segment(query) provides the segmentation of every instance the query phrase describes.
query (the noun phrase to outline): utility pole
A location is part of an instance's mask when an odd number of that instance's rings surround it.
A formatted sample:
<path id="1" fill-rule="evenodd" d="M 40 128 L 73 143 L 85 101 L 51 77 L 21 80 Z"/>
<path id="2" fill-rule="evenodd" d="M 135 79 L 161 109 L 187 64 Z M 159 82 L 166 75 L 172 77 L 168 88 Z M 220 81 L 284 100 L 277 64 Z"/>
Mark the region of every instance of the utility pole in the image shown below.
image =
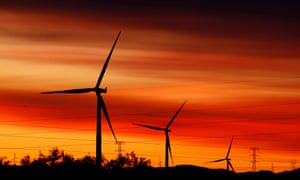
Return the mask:
<path id="1" fill-rule="evenodd" d="M 255 172 L 256 172 L 256 161 L 257 163 L 256 156 L 256 151 L 259 149 L 256 147 L 251 147 L 250 150 L 252 150 L 252 171 Z"/>
<path id="2" fill-rule="evenodd" d="M 17 165 L 15 164 L 16 160 L 16 153 L 14 153 L 14 158 L 13 162 L 14 160 L 14 165 Z"/>

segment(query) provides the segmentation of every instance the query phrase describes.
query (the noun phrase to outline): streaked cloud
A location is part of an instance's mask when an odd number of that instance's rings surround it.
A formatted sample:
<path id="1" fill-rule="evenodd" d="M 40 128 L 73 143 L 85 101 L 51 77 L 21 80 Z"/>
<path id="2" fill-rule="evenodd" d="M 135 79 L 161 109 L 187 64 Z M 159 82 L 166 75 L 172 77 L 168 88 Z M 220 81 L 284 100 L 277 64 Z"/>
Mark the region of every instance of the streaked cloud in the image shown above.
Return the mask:
<path id="1" fill-rule="evenodd" d="M 293 6 L 287 10 L 284 5 L 275 2 L 271 8 L 267 3 L 251 4 L 235 4 L 221 3 L 217 5 L 192 1 L 168 1 L 164 2 L 152 1 L 138 1 L 105 2 L 75 1 L 71 4 L 64 1 L 29 1 L 25 2 L 14 1 L 0 2 L 0 68 L 0 118 L 2 124 L 40 130 L 46 126 L 56 128 L 89 129 L 89 133 L 94 132 L 96 102 L 93 94 L 81 95 L 41 95 L 40 91 L 88 87 L 93 87 L 117 33 L 122 30 L 121 36 L 101 85 L 108 88 L 108 93 L 103 95 L 117 135 L 142 142 L 147 138 L 158 139 L 159 135 L 132 126 L 132 122 L 151 124 L 164 126 L 183 101 L 187 99 L 187 103 L 172 126 L 172 141 L 194 143 L 199 147 L 218 148 L 233 135 L 237 136 L 235 145 L 240 156 L 251 146 L 258 146 L 277 155 L 283 153 L 285 157 L 293 155 L 299 157 L 297 151 L 300 146 L 297 142 L 299 135 L 297 128 L 299 123 L 300 83 L 300 62 L 298 10 Z M 105 124 L 103 134 L 110 133 Z M 210 153 L 206 150 L 203 154 Z"/>

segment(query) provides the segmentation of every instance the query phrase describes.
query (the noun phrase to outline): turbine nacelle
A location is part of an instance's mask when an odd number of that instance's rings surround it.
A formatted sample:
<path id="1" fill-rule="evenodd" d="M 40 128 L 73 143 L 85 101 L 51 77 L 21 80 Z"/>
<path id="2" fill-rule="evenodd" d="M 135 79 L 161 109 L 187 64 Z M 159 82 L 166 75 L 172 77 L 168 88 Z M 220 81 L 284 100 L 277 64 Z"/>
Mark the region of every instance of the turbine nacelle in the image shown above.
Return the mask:
<path id="1" fill-rule="evenodd" d="M 95 88 L 95 91 L 99 93 L 107 93 L 107 89 L 106 86 L 103 90 L 103 88 Z"/>

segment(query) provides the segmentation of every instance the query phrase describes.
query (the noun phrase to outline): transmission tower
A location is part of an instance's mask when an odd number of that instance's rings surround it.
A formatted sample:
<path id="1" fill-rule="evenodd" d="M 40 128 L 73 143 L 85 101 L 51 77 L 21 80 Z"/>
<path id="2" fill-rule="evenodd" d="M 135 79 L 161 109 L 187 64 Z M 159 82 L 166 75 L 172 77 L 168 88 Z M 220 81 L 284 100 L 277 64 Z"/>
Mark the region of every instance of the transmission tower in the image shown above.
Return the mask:
<path id="1" fill-rule="evenodd" d="M 118 150 L 118 155 L 122 155 L 121 154 L 123 150 L 122 149 L 122 144 L 126 143 L 123 141 L 118 141 L 117 143 L 118 147 L 117 152 Z"/>
<path id="2" fill-rule="evenodd" d="M 296 160 L 294 159 L 292 159 L 290 163 L 291 163 L 291 167 L 293 171 L 295 168 Z"/>
<path id="3" fill-rule="evenodd" d="M 256 147 L 251 147 L 250 150 L 252 150 L 252 171 L 255 172 L 256 172 L 256 161 L 257 163 L 256 156 L 256 151 L 259 149 Z"/>

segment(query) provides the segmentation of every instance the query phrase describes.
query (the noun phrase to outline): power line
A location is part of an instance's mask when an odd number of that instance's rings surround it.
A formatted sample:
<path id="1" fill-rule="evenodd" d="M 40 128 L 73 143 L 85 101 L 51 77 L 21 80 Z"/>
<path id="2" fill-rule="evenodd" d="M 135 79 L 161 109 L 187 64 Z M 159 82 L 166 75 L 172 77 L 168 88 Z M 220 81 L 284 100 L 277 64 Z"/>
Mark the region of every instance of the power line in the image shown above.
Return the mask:
<path id="1" fill-rule="evenodd" d="M 40 128 L 55 129 L 69 130 L 86 131 L 93 131 L 93 129 L 89 129 L 73 128 L 69 128 L 57 127 L 45 126 L 29 125 L 12 124 L 7 124 L 5 125 L 10 125 L 24 127 L 36 127 Z"/>
<path id="2" fill-rule="evenodd" d="M 73 138 L 57 137 L 49 137 L 33 136 L 26 136 L 16 135 L 0 134 L 0 136 L 6 136 L 15 137 L 26 138 L 41 139 L 56 140 L 69 140 L 84 141 L 93 141 L 95 140 L 87 139 L 79 139 Z"/>

